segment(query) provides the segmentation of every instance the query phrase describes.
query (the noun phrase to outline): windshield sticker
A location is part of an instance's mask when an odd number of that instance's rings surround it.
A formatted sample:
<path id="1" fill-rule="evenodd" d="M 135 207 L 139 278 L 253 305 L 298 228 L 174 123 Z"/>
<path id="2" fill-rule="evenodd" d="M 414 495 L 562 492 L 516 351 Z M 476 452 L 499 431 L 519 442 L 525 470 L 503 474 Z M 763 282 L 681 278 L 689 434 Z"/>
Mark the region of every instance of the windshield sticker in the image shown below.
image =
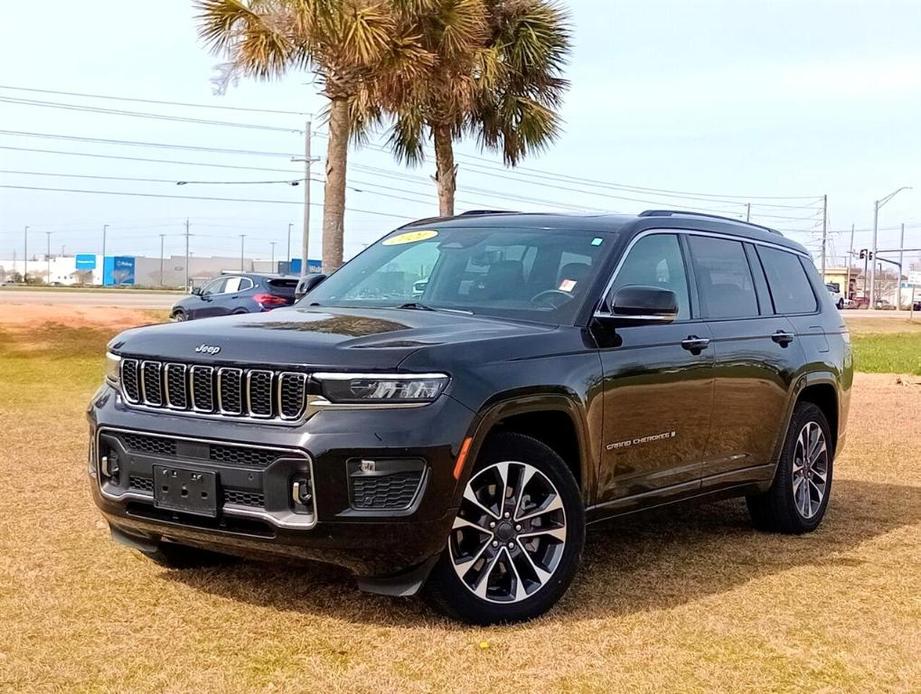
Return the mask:
<path id="1" fill-rule="evenodd" d="M 603 242 L 603 238 L 599 237 L 594 237 L 591 243 L 592 246 L 600 246 Z"/>
<path id="2" fill-rule="evenodd" d="M 423 230 L 421 231 L 415 231 L 407 232 L 385 239 L 381 244 L 387 246 L 407 244 L 430 239 L 438 235 L 438 232 L 434 230 Z"/>
<path id="3" fill-rule="evenodd" d="M 575 280 L 567 279 L 563 279 L 558 290 L 570 293 L 573 291 L 577 283 Z"/>

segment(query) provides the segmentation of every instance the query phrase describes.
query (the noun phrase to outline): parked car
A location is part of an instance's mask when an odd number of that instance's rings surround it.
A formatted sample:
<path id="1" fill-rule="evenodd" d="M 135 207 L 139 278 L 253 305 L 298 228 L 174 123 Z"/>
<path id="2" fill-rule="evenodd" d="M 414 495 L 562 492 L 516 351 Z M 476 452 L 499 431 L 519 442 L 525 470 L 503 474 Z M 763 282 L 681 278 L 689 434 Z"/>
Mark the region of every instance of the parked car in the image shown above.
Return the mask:
<path id="1" fill-rule="evenodd" d="M 826 283 L 826 287 L 832 297 L 832 301 L 839 310 L 843 309 L 845 306 L 845 299 L 840 290 L 840 286 L 836 283 Z"/>
<path id="2" fill-rule="evenodd" d="M 299 301 L 312 289 L 325 279 L 327 276 L 322 273 L 311 273 L 303 276 L 298 280 L 294 295 L 295 301 Z"/>
<path id="3" fill-rule="evenodd" d="M 877 310 L 895 310 L 896 306 L 887 300 L 883 299 L 878 299 L 873 307 Z"/>
<path id="4" fill-rule="evenodd" d="M 171 321 L 180 322 L 195 319 L 236 314 L 264 312 L 293 304 L 298 279 L 294 277 L 248 273 L 224 274 L 208 282 L 201 287 L 193 289 L 191 294 L 175 303 L 170 312 Z"/>
<path id="5" fill-rule="evenodd" d="M 454 616 L 480 624 L 532 619 L 559 601 L 579 568 L 587 523 L 683 500 L 745 497 L 756 529 L 795 534 L 816 530 L 827 510 L 835 456 L 844 443 L 853 367 L 847 330 L 804 247 L 774 231 L 745 222 L 683 212 L 651 211 L 638 215 L 575 216 L 484 213 L 429 219 L 399 228 L 350 261 L 284 313 L 143 327 L 121 333 L 108 344 L 106 382 L 90 403 L 92 496 L 118 540 L 166 566 L 195 565 L 218 554 L 321 560 L 354 571 L 361 589 L 393 595 L 413 595 L 424 585 L 435 603 Z M 420 297 L 413 288 L 424 268 L 428 281 Z"/>

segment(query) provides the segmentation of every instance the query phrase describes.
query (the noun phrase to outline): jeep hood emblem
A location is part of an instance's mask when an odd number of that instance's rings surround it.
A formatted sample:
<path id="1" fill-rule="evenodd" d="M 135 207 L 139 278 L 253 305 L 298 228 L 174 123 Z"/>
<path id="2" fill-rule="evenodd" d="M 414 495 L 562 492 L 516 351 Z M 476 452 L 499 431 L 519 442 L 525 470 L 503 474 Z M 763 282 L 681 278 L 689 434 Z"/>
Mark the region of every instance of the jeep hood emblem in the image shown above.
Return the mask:
<path id="1" fill-rule="evenodd" d="M 202 345 L 197 346 L 194 351 L 197 353 L 202 353 L 211 355 L 215 355 L 221 351 L 221 347 L 216 345 L 200 344 Z"/>

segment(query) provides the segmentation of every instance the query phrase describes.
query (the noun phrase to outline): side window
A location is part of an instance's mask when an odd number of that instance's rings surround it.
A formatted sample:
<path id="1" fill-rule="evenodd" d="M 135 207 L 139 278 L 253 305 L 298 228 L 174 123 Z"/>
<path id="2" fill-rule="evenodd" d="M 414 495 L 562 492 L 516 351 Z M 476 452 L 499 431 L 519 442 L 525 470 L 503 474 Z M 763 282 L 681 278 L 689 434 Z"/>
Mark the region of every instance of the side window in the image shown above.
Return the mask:
<path id="1" fill-rule="evenodd" d="M 797 255 L 789 252 L 763 247 L 757 249 L 764 268 L 777 313 L 811 313 L 817 309 L 817 301 L 808 277 Z"/>
<path id="2" fill-rule="evenodd" d="M 640 239 L 629 252 L 615 279 L 613 291 L 625 286 L 636 285 L 652 286 L 673 291 L 677 297 L 679 321 L 690 319 L 690 308 L 688 284 L 683 258 L 677 236 L 673 234 L 654 234 Z"/>
<path id="3" fill-rule="evenodd" d="M 204 285 L 202 289 L 202 294 L 218 294 L 224 292 L 224 287 L 227 281 L 227 277 L 220 277 Z"/>
<path id="4" fill-rule="evenodd" d="M 225 285 L 223 291 L 225 293 L 230 293 L 239 291 L 241 287 L 242 278 L 238 277 L 228 277 Z"/>
<path id="5" fill-rule="evenodd" d="M 760 315 L 752 276 L 742 243 L 738 241 L 691 235 L 689 240 L 703 313 L 707 318 L 718 319 L 754 317 Z"/>
<path id="6" fill-rule="evenodd" d="M 244 291 L 250 289 L 254 286 L 253 280 L 249 278 L 240 278 L 240 283 L 238 289 L 235 291 Z"/>

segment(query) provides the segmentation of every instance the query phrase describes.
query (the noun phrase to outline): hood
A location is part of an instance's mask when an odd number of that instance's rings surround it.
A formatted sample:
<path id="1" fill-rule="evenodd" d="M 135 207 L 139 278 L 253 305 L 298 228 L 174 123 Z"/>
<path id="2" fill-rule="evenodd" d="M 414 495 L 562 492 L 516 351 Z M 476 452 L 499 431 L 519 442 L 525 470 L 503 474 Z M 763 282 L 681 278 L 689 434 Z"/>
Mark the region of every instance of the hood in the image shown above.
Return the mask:
<path id="1" fill-rule="evenodd" d="M 136 328 L 122 333 L 110 342 L 109 348 L 117 354 L 183 362 L 223 364 L 257 364 L 271 366 L 299 365 L 313 369 L 345 370 L 362 369 L 377 371 L 394 368 L 410 354 L 423 348 L 473 341 L 519 337 L 551 331 L 554 327 L 446 312 L 391 309 L 357 309 L 314 307 L 289 307 L 264 313 L 204 319 Z"/>

